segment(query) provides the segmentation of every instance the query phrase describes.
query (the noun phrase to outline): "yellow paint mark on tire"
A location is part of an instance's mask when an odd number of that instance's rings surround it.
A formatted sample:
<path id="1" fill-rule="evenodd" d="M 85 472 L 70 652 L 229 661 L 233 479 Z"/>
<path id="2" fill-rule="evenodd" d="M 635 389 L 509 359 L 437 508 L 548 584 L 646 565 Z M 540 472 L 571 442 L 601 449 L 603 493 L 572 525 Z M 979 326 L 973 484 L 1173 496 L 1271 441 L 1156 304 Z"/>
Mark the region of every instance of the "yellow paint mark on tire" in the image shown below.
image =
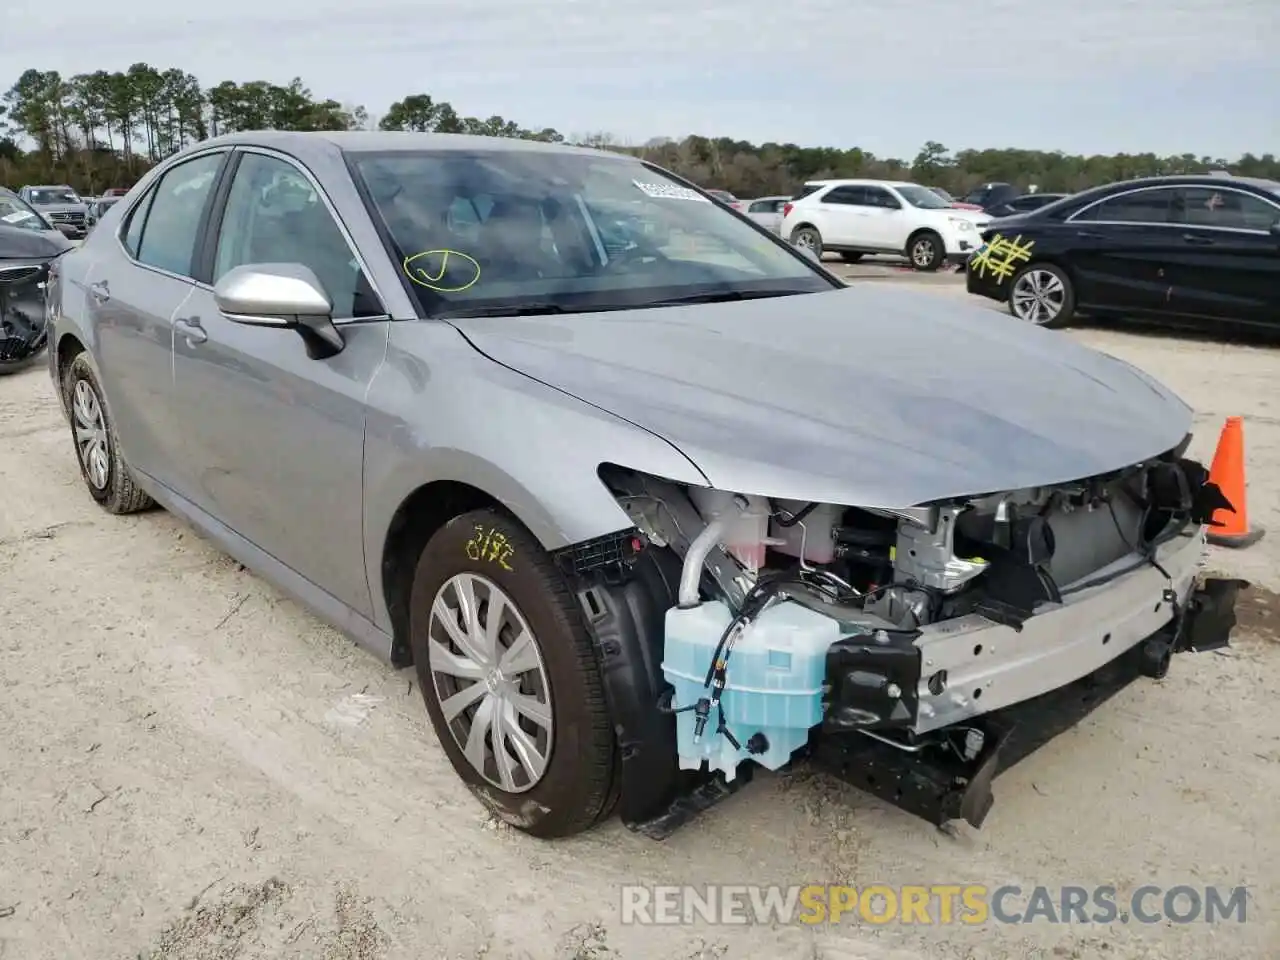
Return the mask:
<path id="1" fill-rule="evenodd" d="M 493 527 L 486 528 L 482 525 L 475 525 L 474 536 L 465 543 L 465 551 L 468 558 L 477 562 L 483 561 L 496 564 L 509 571 L 514 570 L 508 561 L 513 559 L 515 549 L 502 532 Z"/>

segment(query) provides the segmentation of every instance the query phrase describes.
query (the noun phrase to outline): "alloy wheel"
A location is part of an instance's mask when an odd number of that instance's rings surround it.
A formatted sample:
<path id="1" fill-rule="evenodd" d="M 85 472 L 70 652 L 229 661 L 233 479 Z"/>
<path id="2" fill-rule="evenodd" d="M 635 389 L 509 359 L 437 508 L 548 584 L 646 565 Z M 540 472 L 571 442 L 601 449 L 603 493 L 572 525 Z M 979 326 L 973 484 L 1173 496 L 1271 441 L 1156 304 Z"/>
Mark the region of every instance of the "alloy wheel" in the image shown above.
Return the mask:
<path id="1" fill-rule="evenodd" d="M 1052 322 L 1062 310 L 1066 299 L 1066 288 L 1061 279 L 1051 271 L 1039 269 L 1025 271 L 1015 282 L 1011 294 L 1011 303 L 1015 317 L 1039 325 Z"/>
<path id="2" fill-rule="evenodd" d="M 800 230 L 793 236 L 793 242 L 796 247 L 816 251 L 817 245 L 817 239 L 815 234 L 809 230 Z"/>
<path id="3" fill-rule="evenodd" d="M 508 793 L 523 793 L 538 784 L 547 768 L 553 741 L 553 719 L 550 682 L 535 635 L 513 600 L 491 580 L 474 573 L 459 573 L 443 583 L 432 603 L 429 624 L 429 666 L 442 715 L 465 758 L 489 783 Z"/>
<path id="4" fill-rule="evenodd" d="M 933 262 L 935 255 L 935 249 L 933 241 L 927 237 L 921 237 L 912 244 L 911 259 L 914 266 L 921 269 L 929 267 Z"/>
<path id="5" fill-rule="evenodd" d="M 110 472 L 110 445 L 101 404 L 89 383 L 82 379 L 75 383 L 72 403 L 73 425 L 78 454 L 90 483 L 98 490 L 106 490 Z"/>

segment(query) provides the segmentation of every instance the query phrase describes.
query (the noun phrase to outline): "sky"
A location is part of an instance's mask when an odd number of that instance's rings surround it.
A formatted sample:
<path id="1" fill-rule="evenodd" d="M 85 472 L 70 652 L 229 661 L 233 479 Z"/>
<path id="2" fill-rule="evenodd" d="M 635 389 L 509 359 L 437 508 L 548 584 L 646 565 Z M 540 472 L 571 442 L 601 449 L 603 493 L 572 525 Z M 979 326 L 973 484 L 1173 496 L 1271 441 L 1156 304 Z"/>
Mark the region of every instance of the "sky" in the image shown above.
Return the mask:
<path id="1" fill-rule="evenodd" d="M 952 148 L 1014 147 L 1083 153 L 1150 152 L 1235 158 L 1244 153 L 1280 153 L 1280 0 L 905 0 L 871 3 L 860 0 L 550 0 L 218 0 L 209 4 L 150 0 L 5 0 L 0 49 L 0 91 L 28 67 L 71 73 L 123 69 L 138 61 L 186 69 L 207 86 L 224 80 L 285 82 L 300 75 L 316 96 L 364 106 L 375 117 L 402 96 L 421 92 L 451 102 L 461 115 L 499 115 L 532 129 L 551 126 L 570 136 L 606 131 L 623 143 L 694 134 L 867 150 L 910 160 L 928 139 Z"/>

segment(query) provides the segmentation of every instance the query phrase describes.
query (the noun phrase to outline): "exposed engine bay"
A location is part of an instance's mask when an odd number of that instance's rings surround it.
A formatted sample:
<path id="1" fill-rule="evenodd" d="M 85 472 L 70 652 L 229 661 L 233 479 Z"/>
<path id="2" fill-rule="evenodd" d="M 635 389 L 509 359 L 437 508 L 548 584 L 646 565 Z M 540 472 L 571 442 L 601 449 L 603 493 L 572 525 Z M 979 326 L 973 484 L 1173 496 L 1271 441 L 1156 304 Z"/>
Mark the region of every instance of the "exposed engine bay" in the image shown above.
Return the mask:
<path id="1" fill-rule="evenodd" d="M 716 595 L 736 607 L 755 589 L 775 583 L 776 591 L 837 618 L 873 628 L 904 631 L 975 612 L 1014 627 L 1029 618 L 1040 602 L 1060 602 L 1064 590 L 1079 589 L 1082 581 L 1123 557 L 1146 552 L 1225 503 L 1201 493 L 1208 474 L 1190 461 L 1162 460 L 1071 484 L 978 496 L 966 501 L 899 510 L 785 501 L 679 485 L 634 473 L 615 471 L 605 478 L 650 544 L 673 549 L 685 563 L 680 598 L 682 606 Z"/>
<path id="2" fill-rule="evenodd" d="M 996 747 L 982 715 L 1055 691 L 1130 651 L 1144 660 L 1143 672 L 1162 677 L 1188 610 L 1196 605 L 1206 521 L 1229 504 L 1199 464 L 1181 457 L 1185 445 L 1163 457 L 1081 481 L 898 509 L 792 501 L 686 486 L 608 465 L 600 473 L 640 533 L 636 549 L 668 551 L 679 559 L 678 602 L 666 610 L 661 669 L 667 685 L 655 709 L 675 716 L 679 768 L 711 771 L 732 782 L 748 760 L 775 770 L 830 733 L 870 739 L 909 766 L 891 788 L 898 803 L 906 780 L 919 781 L 931 757 L 958 765 L 923 789 L 930 817 L 964 817 L 979 826 L 986 812 Z M 955 803 L 943 799 L 961 783 Z"/>

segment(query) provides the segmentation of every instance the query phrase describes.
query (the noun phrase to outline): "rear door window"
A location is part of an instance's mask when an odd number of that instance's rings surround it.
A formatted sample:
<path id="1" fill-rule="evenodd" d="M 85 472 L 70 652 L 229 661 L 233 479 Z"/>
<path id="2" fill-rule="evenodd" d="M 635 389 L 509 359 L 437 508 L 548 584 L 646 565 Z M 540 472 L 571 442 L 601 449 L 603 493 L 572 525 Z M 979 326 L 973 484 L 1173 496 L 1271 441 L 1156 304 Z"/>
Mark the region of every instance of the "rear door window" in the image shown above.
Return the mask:
<path id="1" fill-rule="evenodd" d="M 139 262 L 184 277 L 191 277 L 193 255 L 206 207 L 225 156 L 222 152 L 201 156 L 179 164 L 166 172 L 155 188 L 141 233 L 136 256 Z"/>
<path id="2" fill-rule="evenodd" d="M 832 189 L 820 198 L 821 202 L 825 204 L 852 205 L 864 206 L 873 205 L 868 198 L 867 188 L 860 186 L 840 186 Z"/>
<path id="3" fill-rule="evenodd" d="M 1267 231 L 1280 220 L 1280 208 L 1260 198 L 1234 190 L 1222 190 L 1206 187 L 1202 188 L 1184 188 L 1174 208 L 1174 218 L 1177 222 L 1192 226 Z"/>

